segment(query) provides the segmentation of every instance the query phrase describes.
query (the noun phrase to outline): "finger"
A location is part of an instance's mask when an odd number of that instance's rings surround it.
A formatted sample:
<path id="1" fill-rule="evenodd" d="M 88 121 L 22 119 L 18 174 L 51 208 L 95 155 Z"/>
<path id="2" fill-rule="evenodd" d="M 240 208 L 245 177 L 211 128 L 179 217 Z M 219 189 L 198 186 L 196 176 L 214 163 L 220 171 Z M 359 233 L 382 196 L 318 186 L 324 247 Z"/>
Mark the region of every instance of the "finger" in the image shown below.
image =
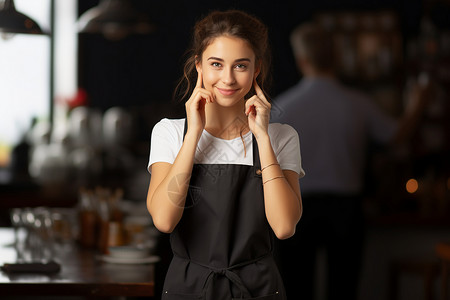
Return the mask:
<path id="1" fill-rule="evenodd" d="M 245 104 L 245 111 L 246 115 L 249 115 L 251 113 L 255 114 L 259 108 L 263 107 L 264 108 L 266 107 L 264 103 L 260 100 L 258 96 L 254 95 L 256 96 L 251 97 Z"/>
<path id="2" fill-rule="evenodd" d="M 251 116 L 249 115 L 255 116 L 257 112 L 256 109 L 256 107 L 254 106 L 250 106 L 249 109 L 247 116 Z"/>
<path id="3" fill-rule="evenodd" d="M 210 103 L 213 101 L 212 98 L 212 93 L 204 89 L 198 89 L 195 93 L 193 100 L 195 102 L 201 101 L 202 99 L 209 103 Z"/>
<path id="4" fill-rule="evenodd" d="M 201 71 L 197 71 L 198 75 L 196 84 L 195 88 L 201 88 L 202 86 L 202 75 Z"/>
<path id="5" fill-rule="evenodd" d="M 251 112 L 253 105 L 254 107 L 255 98 L 258 96 L 253 96 L 245 102 L 245 114 L 247 115 Z"/>
<path id="6" fill-rule="evenodd" d="M 205 99 L 208 103 L 212 103 L 214 98 L 214 97 L 213 93 L 205 89 L 200 89 L 200 92 L 201 94 Z"/>
<path id="7" fill-rule="evenodd" d="M 256 95 L 253 95 L 248 101 L 247 99 L 246 106 L 251 105 L 265 109 L 271 109 L 271 105 L 267 100 L 263 99 Z"/>
<path id="8" fill-rule="evenodd" d="M 252 115 L 256 114 L 256 107 L 253 105 L 251 105 L 247 107 L 245 111 L 246 116 L 248 116 L 252 114 Z"/>
<path id="9" fill-rule="evenodd" d="M 214 97 L 213 94 L 209 91 L 205 89 L 201 88 L 195 88 L 190 98 L 187 102 L 192 103 L 198 101 L 203 98 L 209 102 L 213 102 Z"/>
<path id="10" fill-rule="evenodd" d="M 259 86 L 255 77 L 254 82 L 254 88 L 257 96 L 260 98 L 265 100 L 265 96 L 262 90 Z"/>
<path id="11" fill-rule="evenodd" d="M 270 103 L 267 99 L 262 90 L 259 86 L 255 78 L 254 80 L 254 85 L 255 91 L 257 95 L 265 104 L 269 109 L 271 108 L 271 104 Z"/>

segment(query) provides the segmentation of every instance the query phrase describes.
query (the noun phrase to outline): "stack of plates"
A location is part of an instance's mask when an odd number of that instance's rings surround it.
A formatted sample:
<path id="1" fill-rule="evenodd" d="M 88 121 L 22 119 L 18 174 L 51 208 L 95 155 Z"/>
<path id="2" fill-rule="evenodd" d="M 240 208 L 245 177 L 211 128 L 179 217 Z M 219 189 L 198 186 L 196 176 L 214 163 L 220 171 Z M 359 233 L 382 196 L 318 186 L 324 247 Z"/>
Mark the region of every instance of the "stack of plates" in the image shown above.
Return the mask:
<path id="1" fill-rule="evenodd" d="M 126 264 L 132 264 L 153 263 L 157 262 L 161 259 L 159 257 L 154 255 L 150 255 L 148 248 L 139 247 L 133 246 L 116 246 L 112 247 L 108 247 L 110 255 L 100 255 L 99 259 L 105 262 L 111 263 Z"/>

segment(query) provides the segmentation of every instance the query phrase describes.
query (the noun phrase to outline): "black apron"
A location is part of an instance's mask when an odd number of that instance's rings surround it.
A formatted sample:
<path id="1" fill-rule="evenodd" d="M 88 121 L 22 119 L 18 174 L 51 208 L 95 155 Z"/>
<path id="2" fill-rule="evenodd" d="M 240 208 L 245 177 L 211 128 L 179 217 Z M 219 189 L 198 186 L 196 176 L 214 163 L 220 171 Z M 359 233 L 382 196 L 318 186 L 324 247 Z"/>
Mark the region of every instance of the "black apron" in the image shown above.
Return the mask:
<path id="1" fill-rule="evenodd" d="M 164 284 L 162 300 L 203 299 L 219 300 L 244 299 L 275 300 L 285 299 L 284 287 L 272 254 L 274 238 L 274 234 L 267 221 L 265 213 L 260 162 L 257 144 L 253 136 L 253 166 L 230 164 L 194 164 L 187 197 L 182 218 L 170 236 L 171 245 L 174 256 L 168 270 Z"/>

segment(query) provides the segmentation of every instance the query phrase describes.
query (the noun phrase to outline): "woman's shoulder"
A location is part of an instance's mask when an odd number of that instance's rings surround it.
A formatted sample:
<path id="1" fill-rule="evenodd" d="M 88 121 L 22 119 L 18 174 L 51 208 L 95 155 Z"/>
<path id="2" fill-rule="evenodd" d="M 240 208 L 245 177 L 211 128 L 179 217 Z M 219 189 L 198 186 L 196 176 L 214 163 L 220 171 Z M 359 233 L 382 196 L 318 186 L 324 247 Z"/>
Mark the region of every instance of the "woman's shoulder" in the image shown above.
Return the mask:
<path id="1" fill-rule="evenodd" d="M 183 138 L 185 120 L 184 118 L 180 119 L 175 119 L 163 118 L 153 126 L 152 135 L 162 137 L 160 138 L 170 139 L 174 142 L 178 141 L 178 140 Z"/>
<path id="2" fill-rule="evenodd" d="M 299 136 L 296 130 L 292 126 L 288 124 L 278 123 L 269 123 L 269 131 L 268 131 L 273 149 L 276 155 L 282 169 L 285 170 L 291 170 L 303 176 L 304 172 L 301 167 L 300 144 Z"/>
<path id="3" fill-rule="evenodd" d="M 283 137 L 298 136 L 297 132 L 292 126 L 288 124 L 280 123 L 274 122 L 276 123 L 269 123 L 269 135 L 273 138 L 281 136 Z"/>
<path id="4" fill-rule="evenodd" d="M 158 122 L 154 125 L 154 129 L 152 130 L 163 131 L 175 131 L 177 132 L 181 130 L 182 132 L 184 129 L 185 120 L 184 118 L 180 119 L 175 119 L 163 118 Z"/>
<path id="5" fill-rule="evenodd" d="M 176 119 L 163 118 L 158 123 L 157 122 L 155 126 L 173 127 L 175 128 L 184 127 L 185 119 L 186 118 Z"/>

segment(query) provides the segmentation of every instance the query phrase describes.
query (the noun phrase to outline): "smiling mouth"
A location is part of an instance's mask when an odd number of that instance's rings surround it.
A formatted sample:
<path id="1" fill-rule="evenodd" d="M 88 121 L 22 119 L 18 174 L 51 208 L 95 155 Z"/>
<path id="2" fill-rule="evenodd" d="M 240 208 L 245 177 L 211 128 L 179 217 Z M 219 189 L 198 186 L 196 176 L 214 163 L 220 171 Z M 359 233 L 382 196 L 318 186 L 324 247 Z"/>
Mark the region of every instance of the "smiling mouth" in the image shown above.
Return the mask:
<path id="1" fill-rule="evenodd" d="M 225 96 L 229 96 L 232 95 L 238 91 L 238 89 L 225 89 L 217 88 L 220 93 Z"/>

